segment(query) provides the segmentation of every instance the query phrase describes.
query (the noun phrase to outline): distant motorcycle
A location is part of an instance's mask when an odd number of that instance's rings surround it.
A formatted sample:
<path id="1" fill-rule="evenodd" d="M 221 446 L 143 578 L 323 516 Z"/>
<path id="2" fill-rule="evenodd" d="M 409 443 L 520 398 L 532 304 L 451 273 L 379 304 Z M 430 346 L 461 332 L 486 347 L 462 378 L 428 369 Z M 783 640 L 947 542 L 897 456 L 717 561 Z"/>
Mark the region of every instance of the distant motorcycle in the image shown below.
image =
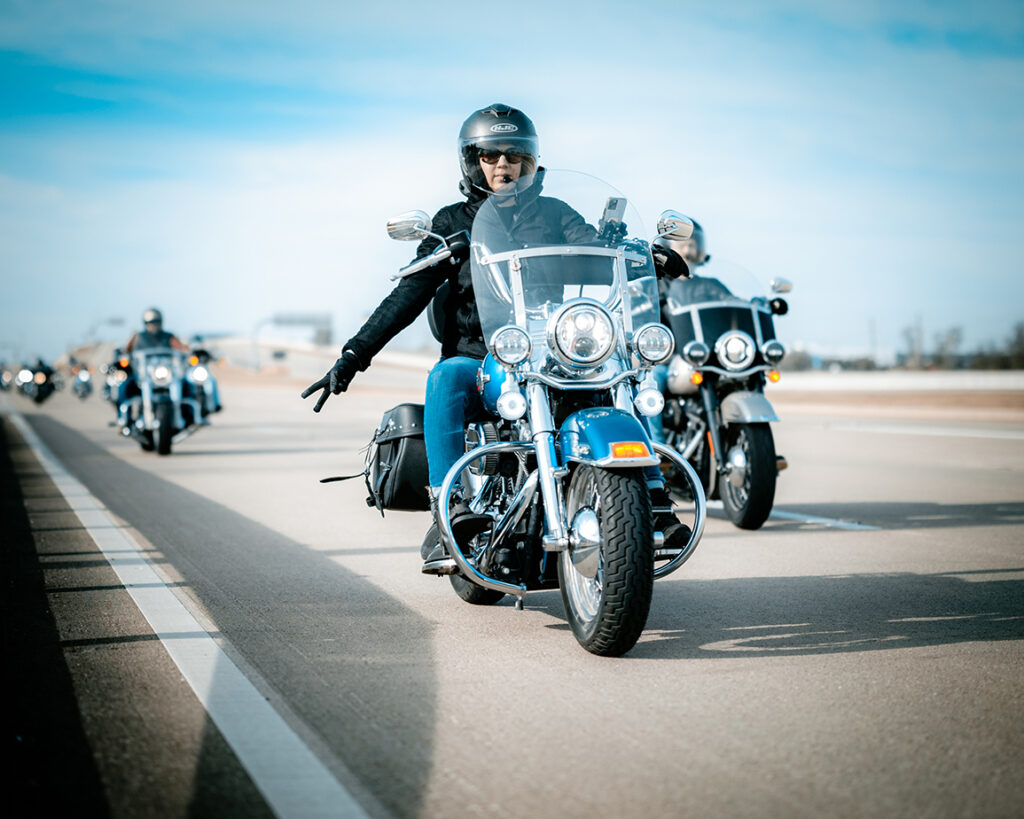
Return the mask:
<path id="1" fill-rule="evenodd" d="M 19 391 L 37 404 L 41 404 L 55 392 L 58 386 L 53 369 L 40 360 L 34 365 L 27 365 L 21 369 L 15 378 L 15 383 Z"/>
<path id="2" fill-rule="evenodd" d="M 88 398 L 93 392 L 92 376 L 89 370 L 86 366 L 79 366 L 72 369 L 72 373 L 74 377 L 72 388 L 73 392 L 79 399 L 84 400 Z"/>
<path id="3" fill-rule="evenodd" d="M 766 383 L 779 380 L 777 368 L 787 350 L 776 337 L 773 316 L 786 314 L 789 305 L 777 295 L 791 291 L 792 285 L 784 279 L 772 280 L 770 298 L 750 273 L 737 265 L 716 260 L 698 268 L 691 279 L 679 279 L 669 283 L 663 312 L 673 332 L 678 353 L 670 360 L 662 419 L 667 443 L 682 454 L 700 475 L 708 498 L 720 498 L 730 520 L 741 529 L 761 528 L 773 508 L 778 471 L 786 467 L 785 460 L 777 456 L 770 425 L 779 419 L 764 393 Z"/>
<path id="4" fill-rule="evenodd" d="M 132 353 L 129 367 L 122 366 L 124 358 L 118 362 L 120 370 L 126 373 L 125 379 L 135 379 L 126 389 L 120 389 L 127 396 L 119 405 L 119 417 L 123 423 L 122 434 L 136 439 L 144 451 L 156 450 L 159 455 L 171 455 L 172 444 L 179 442 L 207 424 L 201 403 L 192 395 L 188 385 L 197 378 L 194 370 L 202 365 L 191 363 L 188 353 L 167 347 L 138 350 Z"/>

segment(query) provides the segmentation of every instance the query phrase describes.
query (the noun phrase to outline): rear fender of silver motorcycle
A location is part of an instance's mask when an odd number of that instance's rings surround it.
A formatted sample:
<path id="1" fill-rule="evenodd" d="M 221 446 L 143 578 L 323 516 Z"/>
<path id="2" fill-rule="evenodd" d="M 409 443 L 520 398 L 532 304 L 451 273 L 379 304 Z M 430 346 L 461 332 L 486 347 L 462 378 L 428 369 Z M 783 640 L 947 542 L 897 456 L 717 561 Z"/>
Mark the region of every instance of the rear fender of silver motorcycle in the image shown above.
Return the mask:
<path id="1" fill-rule="evenodd" d="M 749 391 L 739 391 L 728 394 L 721 402 L 721 414 L 723 423 L 757 423 L 774 422 L 779 420 L 771 404 L 762 393 Z"/>
<path id="2" fill-rule="evenodd" d="M 557 434 L 563 462 L 575 461 L 605 468 L 630 468 L 657 465 L 659 461 L 645 428 L 635 416 L 621 409 L 594 407 L 579 410 L 566 418 Z"/>

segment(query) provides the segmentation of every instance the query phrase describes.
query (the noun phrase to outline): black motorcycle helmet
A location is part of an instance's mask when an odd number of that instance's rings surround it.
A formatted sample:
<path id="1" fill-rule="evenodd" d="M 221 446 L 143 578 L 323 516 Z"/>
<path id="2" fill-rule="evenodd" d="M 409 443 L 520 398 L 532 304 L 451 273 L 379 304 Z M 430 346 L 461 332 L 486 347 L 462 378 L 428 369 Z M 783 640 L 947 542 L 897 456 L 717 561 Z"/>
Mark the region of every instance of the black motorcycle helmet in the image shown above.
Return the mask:
<path id="1" fill-rule="evenodd" d="M 539 142 L 533 122 L 522 112 L 507 105 L 496 103 L 474 112 L 464 123 L 459 133 L 459 149 L 460 165 L 465 182 L 475 191 L 486 194 L 491 193 L 479 164 L 481 152 L 499 150 L 507 155 L 512 152 L 521 156 L 524 164 L 522 176 L 536 171 L 539 154 Z"/>

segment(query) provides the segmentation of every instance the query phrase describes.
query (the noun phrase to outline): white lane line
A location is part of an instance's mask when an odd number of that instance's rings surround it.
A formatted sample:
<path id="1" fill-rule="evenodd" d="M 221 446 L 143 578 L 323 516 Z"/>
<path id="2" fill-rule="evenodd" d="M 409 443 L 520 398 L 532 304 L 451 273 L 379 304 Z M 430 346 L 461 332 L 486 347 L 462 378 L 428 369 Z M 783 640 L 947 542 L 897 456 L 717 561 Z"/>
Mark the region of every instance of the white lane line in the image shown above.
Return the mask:
<path id="1" fill-rule="evenodd" d="M 831 528 L 854 531 L 879 531 L 880 527 L 848 521 L 815 516 L 797 512 L 791 512 L 773 509 L 769 517 L 774 518 L 823 525 Z"/>
<path id="2" fill-rule="evenodd" d="M 835 430 L 887 434 L 928 436 L 949 437 L 961 437 L 1012 440 L 1024 440 L 1024 430 L 998 429 L 989 429 L 976 427 L 895 425 L 864 423 L 854 424 L 829 424 L 830 428 Z"/>
<path id="3" fill-rule="evenodd" d="M 228 657 L 155 572 L 136 543 L 124 529 L 115 524 L 101 505 L 78 480 L 71 476 L 17 412 L 8 415 L 113 568 L 118 577 L 213 720 L 275 813 L 283 819 L 295 817 L 337 817 L 367 819 L 367 814 Z"/>
<path id="4" fill-rule="evenodd" d="M 773 509 L 770 514 L 770 518 L 786 520 L 822 525 L 831 528 L 855 531 L 877 531 L 880 527 L 837 519 L 815 516 L 807 514 Z M 725 509 L 721 500 L 707 501 L 707 508 L 712 509 Z"/>

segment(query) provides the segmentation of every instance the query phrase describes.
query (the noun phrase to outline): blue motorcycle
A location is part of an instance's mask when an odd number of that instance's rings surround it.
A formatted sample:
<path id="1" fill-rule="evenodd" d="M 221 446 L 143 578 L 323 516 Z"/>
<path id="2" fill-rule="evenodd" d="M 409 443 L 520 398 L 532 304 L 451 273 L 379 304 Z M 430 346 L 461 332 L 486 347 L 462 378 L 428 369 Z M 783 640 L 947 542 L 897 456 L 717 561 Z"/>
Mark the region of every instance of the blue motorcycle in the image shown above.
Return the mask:
<path id="1" fill-rule="evenodd" d="M 466 428 L 466 454 L 451 468 L 440 489 L 438 525 L 451 557 L 450 581 L 461 598 L 472 604 L 492 604 L 511 594 L 518 608 L 529 591 L 559 588 L 573 633 L 583 648 L 598 655 L 619 656 L 634 646 L 645 626 L 655 579 L 671 574 L 691 556 L 704 530 L 705 502 L 700 479 L 675 450 L 652 442 L 644 417 L 659 415 L 664 405 L 652 368 L 669 360 L 674 349 L 671 331 L 660 323 L 657 275 L 638 212 L 623 195 L 584 173 L 542 171 L 508 184 L 480 207 L 469 240 L 475 298 L 489 352 L 477 376 L 485 413 Z M 407 506 L 390 505 L 396 483 L 425 487 L 425 461 L 397 443 L 414 439 L 423 429 L 408 404 L 385 417 L 368 457 L 366 473 L 375 504 L 383 508 L 426 508 L 425 496 Z M 685 546 L 667 549 L 662 533 L 655 530 L 649 487 L 652 469 L 656 479 L 664 458 L 689 478 L 691 506 L 674 511 L 689 516 L 692 533 Z M 416 240 L 433 235 L 427 214 L 416 210 L 391 220 L 387 229 L 393 238 Z M 450 518 L 457 499 L 488 521 L 470 538 L 456 539 Z M 668 211 L 659 223 L 659 234 L 688 238 L 693 222 Z M 398 273 L 408 275 L 451 257 L 453 236 L 442 239 L 436 252 Z M 552 242 L 547 236 L 564 235 L 563 225 L 536 223 L 543 218 L 574 221 L 576 239 Z M 528 217 L 534 221 L 529 231 L 516 233 Z"/>

